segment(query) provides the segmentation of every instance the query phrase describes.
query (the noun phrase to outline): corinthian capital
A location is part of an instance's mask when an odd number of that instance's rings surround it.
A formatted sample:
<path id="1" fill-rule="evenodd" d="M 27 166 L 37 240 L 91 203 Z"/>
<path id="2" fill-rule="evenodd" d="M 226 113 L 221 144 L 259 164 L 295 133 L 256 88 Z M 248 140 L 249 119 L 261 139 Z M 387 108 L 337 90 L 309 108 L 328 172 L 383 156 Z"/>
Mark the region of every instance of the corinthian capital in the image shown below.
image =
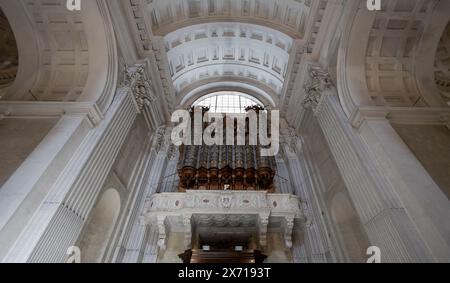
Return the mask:
<path id="1" fill-rule="evenodd" d="M 156 101 L 151 82 L 146 73 L 145 66 L 144 64 L 138 64 L 131 67 L 126 67 L 124 74 L 124 78 L 122 83 L 122 87 L 129 87 L 132 91 L 139 109 L 141 111 L 145 105 Z"/>
<path id="2" fill-rule="evenodd" d="M 308 69 L 309 78 L 304 85 L 304 90 L 306 94 L 306 97 L 302 104 L 306 108 L 311 107 L 315 109 L 319 104 L 322 98 L 324 92 L 332 88 L 332 82 L 329 73 L 325 71 L 318 66 L 309 66 Z"/>

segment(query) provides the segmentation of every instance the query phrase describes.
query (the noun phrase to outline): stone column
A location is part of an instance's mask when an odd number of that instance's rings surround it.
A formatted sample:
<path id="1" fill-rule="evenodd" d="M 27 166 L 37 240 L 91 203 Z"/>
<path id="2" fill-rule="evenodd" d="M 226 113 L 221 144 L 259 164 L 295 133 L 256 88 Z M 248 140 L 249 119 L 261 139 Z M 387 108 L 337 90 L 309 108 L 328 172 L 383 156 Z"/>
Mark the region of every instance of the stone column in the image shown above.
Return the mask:
<path id="1" fill-rule="evenodd" d="M 296 190 L 296 195 L 298 195 L 303 203 L 304 210 L 308 221 L 304 228 L 304 236 L 302 248 L 296 247 L 293 248 L 300 254 L 296 256 L 294 255 L 294 260 L 298 262 L 324 263 L 333 261 L 333 255 L 328 242 L 327 231 L 318 201 L 317 190 L 318 182 L 314 182 L 314 177 L 307 168 L 307 164 L 301 164 L 307 161 L 303 157 L 303 152 L 296 152 L 292 146 L 292 151 L 290 151 L 288 146 L 285 151 L 291 173 L 292 182 Z"/>
<path id="2" fill-rule="evenodd" d="M 450 203 L 448 199 L 415 156 L 393 128 L 382 112 L 366 113 L 359 131 L 362 138 L 367 146 L 370 150 L 371 157 L 381 169 L 384 175 L 392 184 L 392 188 L 394 192 L 400 200 L 402 205 L 413 222 L 415 227 L 431 252 L 432 258 L 439 262 L 446 262 L 450 261 Z M 420 242 L 421 238 L 416 240 Z M 412 244 L 417 245 L 413 241 Z"/>
<path id="3" fill-rule="evenodd" d="M 167 165 L 166 151 L 161 151 L 154 160 L 153 165 L 147 179 L 147 184 L 140 200 L 137 200 L 134 210 L 135 216 L 130 222 L 128 227 L 124 229 L 130 229 L 129 236 L 124 241 L 123 247 L 125 251 L 122 259 L 118 259 L 119 262 L 130 263 L 134 263 L 139 262 L 142 258 L 146 244 L 145 242 L 146 238 L 146 225 L 140 221 L 140 216 L 143 211 L 146 197 L 156 192 L 160 181 Z M 157 144 L 161 141 L 156 141 L 153 150 L 157 149 L 159 152 L 159 149 L 155 147 L 161 147 Z M 161 136 L 156 135 L 156 140 L 161 139 Z"/>
<path id="4" fill-rule="evenodd" d="M 27 158 L 9 179 L 0 190 L 0 260 L 5 256 L 9 249 L 14 243 L 20 234 L 23 227 L 29 220 L 32 215 L 28 213 L 19 212 L 24 208 L 28 211 L 33 211 L 39 207 L 39 203 L 33 193 L 39 192 L 43 194 L 47 193 L 49 188 L 54 182 L 49 176 L 59 174 L 62 170 L 54 163 L 67 162 L 67 156 L 74 153 L 73 145 L 78 145 L 89 130 L 85 117 L 81 116 L 64 115 L 31 154 Z"/>
<path id="5" fill-rule="evenodd" d="M 404 205 L 403 201 L 396 192 L 390 179 L 385 175 L 385 171 L 390 169 L 388 163 L 382 164 L 374 161 L 373 154 L 369 151 L 371 146 L 363 139 L 362 134 L 352 127 L 344 113 L 334 90 L 330 88 L 323 91 L 318 103 L 313 106 L 317 118 L 343 177 L 346 186 L 371 243 L 381 249 L 383 262 L 413 262 L 432 261 L 436 259 L 432 254 L 417 229 L 417 224 L 411 219 L 411 215 Z"/>
<path id="6" fill-rule="evenodd" d="M 131 128 L 137 115 L 137 111 L 128 88 L 118 90 L 115 99 L 104 119 L 97 127 L 88 132 L 83 141 L 57 178 L 49 192 L 4 259 L 5 262 L 65 262 L 67 249 L 74 245 L 105 181 L 122 146 L 128 132 Z"/>
<path id="7" fill-rule="evenodd" d="M 158 250 L 157 243 L 159 234 L 157 229 L 153 226 L 147 226 L 147 230 L 146 245 L 143 256 L 142 263 L 156 263 L 158 254 Z"/>

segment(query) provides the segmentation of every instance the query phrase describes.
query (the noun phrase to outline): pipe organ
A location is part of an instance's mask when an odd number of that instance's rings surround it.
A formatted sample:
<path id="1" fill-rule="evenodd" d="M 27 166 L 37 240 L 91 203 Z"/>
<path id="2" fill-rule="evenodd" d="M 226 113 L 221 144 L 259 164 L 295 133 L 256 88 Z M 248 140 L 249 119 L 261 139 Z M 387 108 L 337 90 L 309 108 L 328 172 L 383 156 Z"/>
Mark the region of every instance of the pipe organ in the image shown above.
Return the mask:
<path id="1" fill-rule="evenodd" d="M 179 191 L 184 192 L 187 190 L 260 190 L 271 192 L 275 190 L 274 183 L 274 179 L 276 172 L 276 162 L 274 157 L 261 156 L 261 145 L 249 145 L 247 141 L 245 145 L 225 145 L 225 141 L 222 145 L 182 145 L 180 148 L 180 155 L 178 171 L 180 180 Z M 203 116 L 207 113 L 208 109 L 204 109 Z M 246 135 L 248 138 L 248 127 L 246 127 Z M 209 125 L 203 124 L 204 128 Z M 236 132 L 236 123 L 234 126 Z"/>

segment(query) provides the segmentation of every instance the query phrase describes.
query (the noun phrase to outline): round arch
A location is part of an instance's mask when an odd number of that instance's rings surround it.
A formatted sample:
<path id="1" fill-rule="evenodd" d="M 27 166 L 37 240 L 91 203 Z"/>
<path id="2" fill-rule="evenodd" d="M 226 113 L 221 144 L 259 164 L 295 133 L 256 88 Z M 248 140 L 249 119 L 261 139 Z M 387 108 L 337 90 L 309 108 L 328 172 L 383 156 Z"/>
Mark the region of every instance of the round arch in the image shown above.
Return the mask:
<path id="1" fill-rule="evenodd" d="M 99 1 L 84 1 L 82 5 L 84 5 L 83 10 L 83 18 L 86 24 L 85 31 L 89 48 L 89 69 L 88 78 L 82 95 L 80 96 L 79 101 L 89 101 L 96 102 L 103 113 L 107 111 L 114 98 L 117 85 L 118 67 L 118 63 L 117 44 L 108 6 L 108 0 L 101 0 Z"/>
<path id="2" fill-rule="evenodd" d="M 214 92 L 206 95 L 200 98 L 192 104 L 194 106 L 199 106 L 210 107 L 210 112 L 215 113 L 245 113 L 245 108 L 253 105 L 263 106 L 263 103 L 252 96 L 245 93 L 239 92 L 222 91 L 218 92 Z M 226 101 L 226 105 L 224 105 L 223 101 Z"/>
<path id="3" fill-rule="evenodd" d="M 407 2 L 387 2 L 383 4 L 383 11 L 375 12 L 360 8 L 360 1 L 349 1 L 349 9 L 345 10 L 347 20 L 341 36 L 337 66 L 337 86 L 340 100 L 345 113 L 350 118 L 360 106 L 414 107 L 418 105 L 436 107 L 445 106 L 445 102 L 441 99 L 434 83 L 433 68 L 435 51 L 441 35 L 449 19 L 449 15 L 445 13 L 449 8 L 450 3 L 446 1 L 440 1 L 433 7 L 431 1 L 426 8 L 421 7 L 421 2 L 412 0 Z M 391 36 L 394 29 L 398 34 L 399 29 L 404 29 L 405 38 Z M 397 20 L 396 13 L 402 13 L 402 20 Z M 402 23 L 415 22 L 414 26 Z M 419 16 L 415 11 L 420 10 Z"/>
<path id="4" fill-rule="evenodd" d="M 36 82 L 37 76 L 39 69 L 39 56 L 37 38 L 31 21 L 22 5 L 21 1 L 2 1 L 2 9 L 9 22 L 15 36 L 18 52 L 19 62 L 17 74 L 15 80 L 6 93 L 4 99 L 19 100 L 28 93 L 28 90 L 31 89 Z M 22 97 L 16 97 L 17 93 Z"/>
<path id="5" fill-rule="evenodd" d="M 252 81 L 248 81 L 245 79 L 227 80 L 226 81 L 218 80 L 210 80 L 202 81 L 179 95 L 176 104 L 180 108 L 187 108 L 200 98 L 211 93 L 223 91 L 241 92 L 254 97 L 268 107 L 274 109 L 278 107 L 278 100 L 274 100 L 275 93 L 270 94 L 268 93 L 269 89 L 264 86 Z"/>
<path id="6" fill-rule="evenodd" d="M 337 59 L 337 85 L 338 93 L 343 110 L 348 117 L 351 117 L 358 105 L 370 105 L 371 102 L 367 93 L 367 88 L 365 75 L 365 52 L 367 49 L 368 39 L 375 15 L 364 9 L 359 9 L 360 1 L 348 2 L 349 8 L 345 11 L 347 20 L 341 37 L 339 51 Z"/>
<path id="7" fill-rule="evenodd" d="M 436 6 L 431 17 L 432 20 L 425 30 L 417 49 L 414 62 L 415 62 L 414 69 L 415 76 L 419 90 L 431 106 L 439 107 L 448 106 L 444 100 L 439 99 L 439 97 L 433 94 L 441 93 L 435 82 L 435 73 L 434 66 L 436 54 L 441 37 L 450 21 L 450 15 L 448 12 L 450 9 L 450 1 L 440 1 Z"/>
<path id="8" fill-rule="evenodd" d="M 96 103 L 102 112 L 106 112 L 114 97 L 117 82 L 118 64 L 116 41 L 106 0 L 97 1 L 82 1 L 82 11 L 76 12 L 68 11 L 65 5 L 65 1 L 61 1 L 60 6 L 55 6 L 62 20 L 68 21 L 64 27 L 68 30 L 63 35 L 55 32 L 60 24 L 52 22 L 43 24 L 37 22 L 39 18 L 49 17 L 45 4 L 26 5 L 21 1 L 2 1 L 2 8 L 5 15 L 9 20 L 16 39 L 20 59 L 16 80 L 5 95 L 5 99 L 12 100 L 33 100 L 37 98 L 41 101 L 79 101 Z M 73 23 L 73 13 L 77 13 L 81 23 Z"/>

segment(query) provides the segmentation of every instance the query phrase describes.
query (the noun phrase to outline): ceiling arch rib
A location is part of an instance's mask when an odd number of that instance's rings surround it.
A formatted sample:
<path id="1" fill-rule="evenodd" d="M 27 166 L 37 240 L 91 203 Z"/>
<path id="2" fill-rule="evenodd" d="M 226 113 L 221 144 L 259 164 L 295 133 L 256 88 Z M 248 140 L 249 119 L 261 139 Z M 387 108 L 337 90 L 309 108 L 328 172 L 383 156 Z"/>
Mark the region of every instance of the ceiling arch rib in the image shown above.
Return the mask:
<path id="1" fill-rule="evenodd" d="M 186 26 L 216 22 L 241 22 L 260 25 L 276 29 L 294 38 L 302 38 L 305 32 L 305 28 L 308 16 L 311 9 L 312 0 L 287 0 L 283 1 L 273 0 L 148 0 L 147 10 L 150 14 L 153 35 L 164 36 L 182 27 Z"/>
<path id="2" fill-rule="evenodd" d="M 292 38 L 278 31 L 261 26 L 239 23 L 212 23 L 205 25 L 197 25 L 183 28 L 169 34 L 164 38 L 170 71 L 175 89 L 178 95 L 185 93 L 190 86 L 206 79 L 213 79 L 226 82 L 232 77 L 246 78 L 256 85 L 263 85 L 270 90 L 276 100 L 282 90 L 289 62 L 290 52 L 293 42 Z"/>
<path id="3" fill-rule="evenodd" d="M 279 101 L 273 99 L 273 96 L 260 85 L 256 84 L 252 84 L 248 83 L 245 79 L 241 80 L 236 79 L 232 80 L 226 81 L 227 82 L 220 81 L 208 80 L 208 81 L 193 85 L 191 88 L 181 95 L 180 95 L 178 99 L 177 104 L 179 108 L 185 108 L 189 107 L 198 99 L 204 96 L 206 96 L 212 93 L 225 91 L 232 92 L 236 92 L 245 93 L 253 97 L 262 102 L 264 106 L 272 109 L 277 107 L 279 105 Z"/>
<path id="4" fill-rule="evenodd" d="M 450 104 L 450 22 L 446 27 L 446 28 L 440 40 L 436 54 L 435 63 L 434 68 L 435 66 L 435 81 L 438 88 L 443 98 Z"/>

